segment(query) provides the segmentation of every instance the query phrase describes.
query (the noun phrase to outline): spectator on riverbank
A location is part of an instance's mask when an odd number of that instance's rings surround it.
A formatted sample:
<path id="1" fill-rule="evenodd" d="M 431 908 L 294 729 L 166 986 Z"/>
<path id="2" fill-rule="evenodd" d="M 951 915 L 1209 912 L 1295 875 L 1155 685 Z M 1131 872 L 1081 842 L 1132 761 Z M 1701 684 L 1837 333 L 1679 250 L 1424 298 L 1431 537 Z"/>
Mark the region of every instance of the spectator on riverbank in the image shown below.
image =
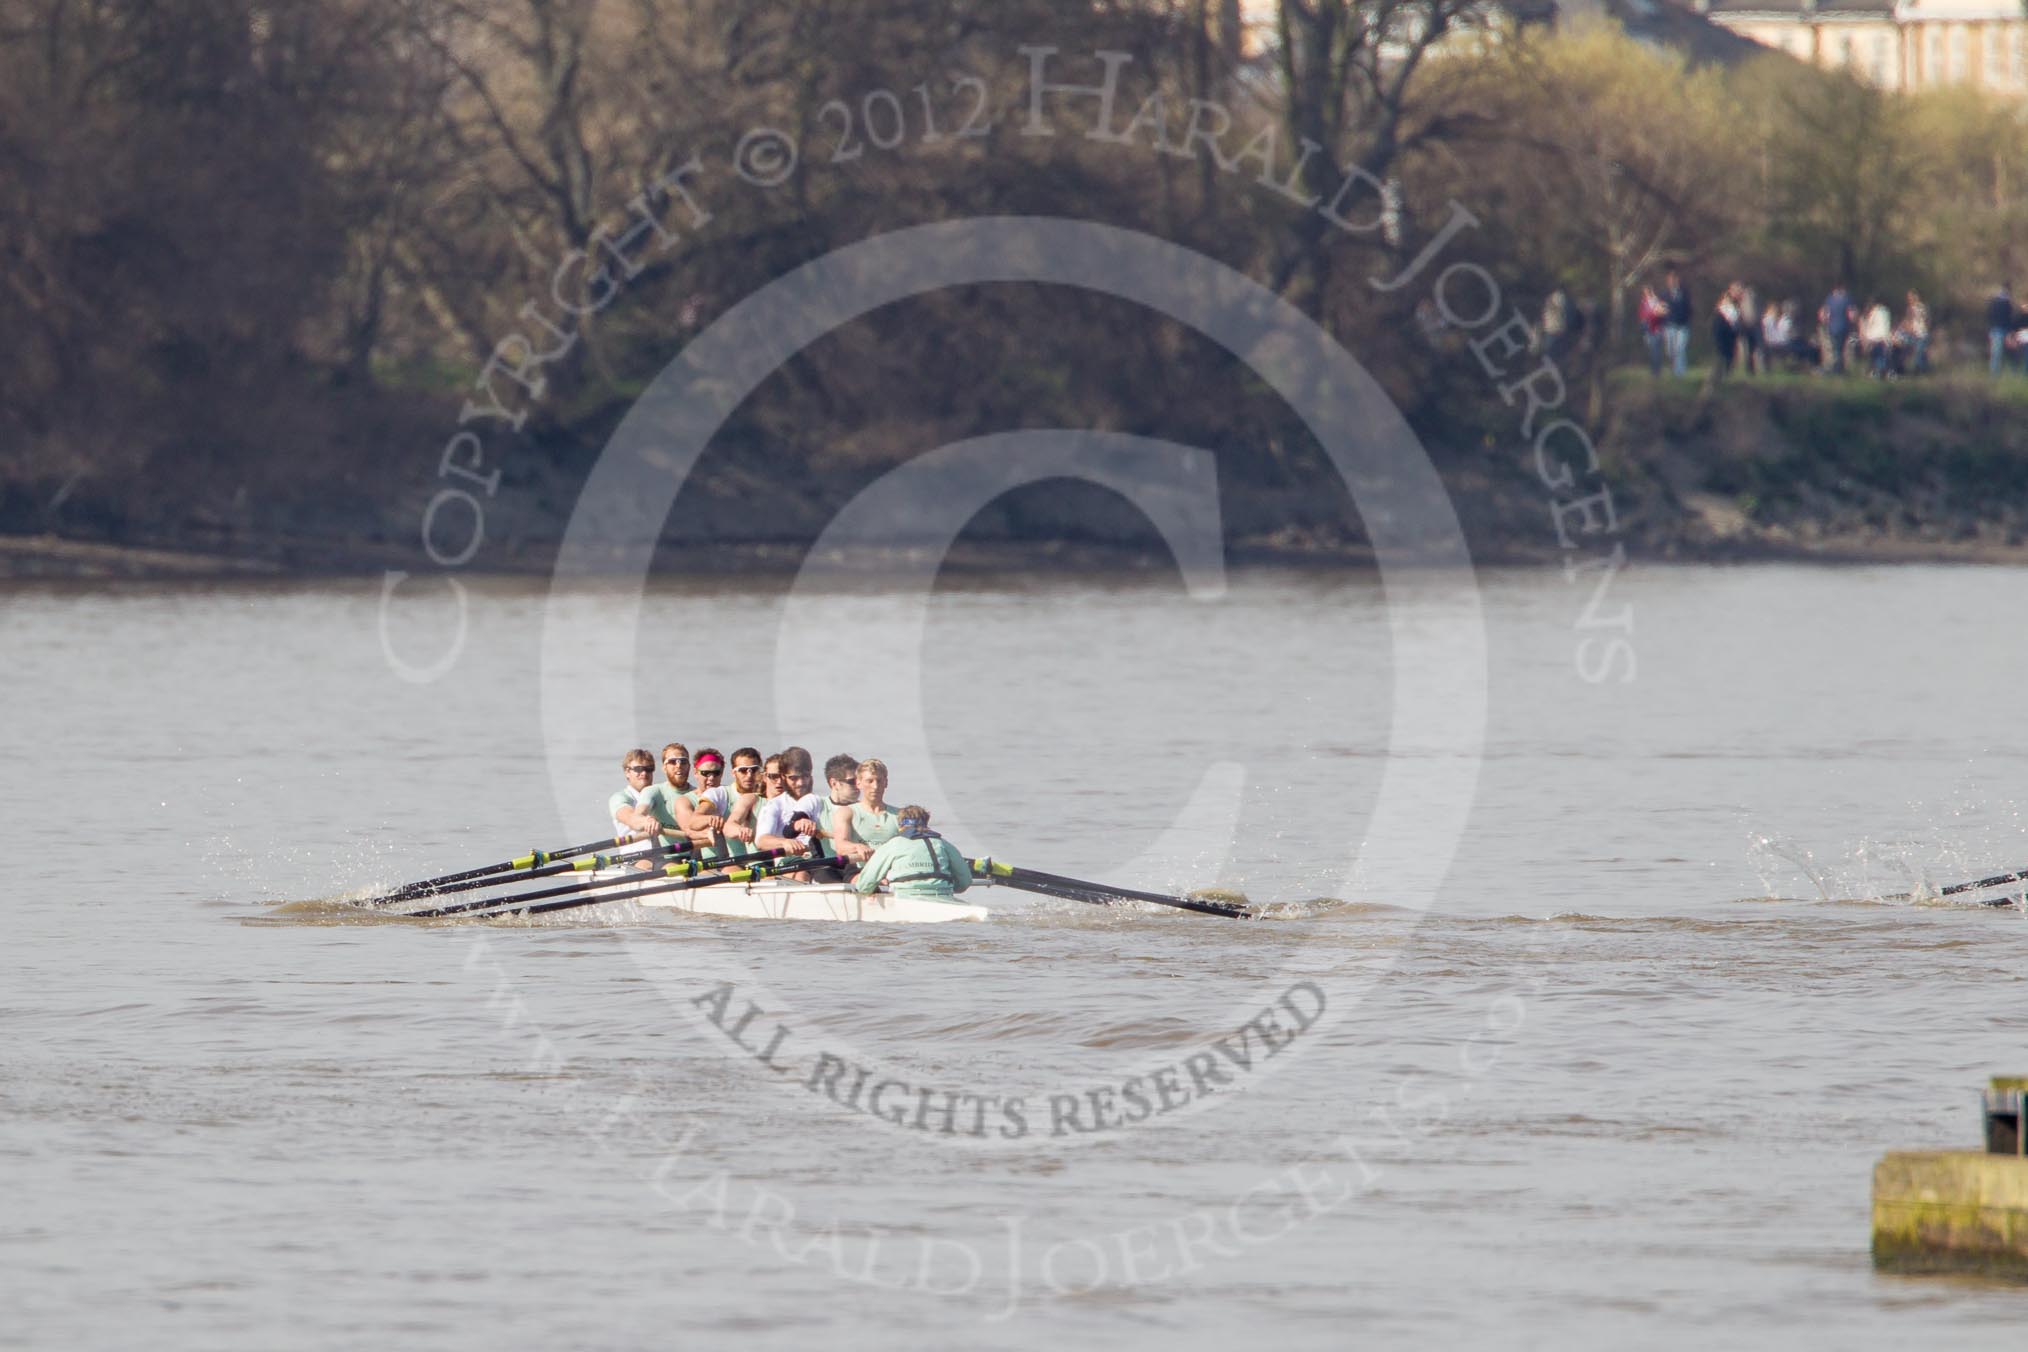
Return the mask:
<path id="1" fill-rule="evenodd" d="M 1871 378 L 1884 378 L 1892 374 L 1892 360 L 1894 353 L 1894 327 L 1891 313 L 1884 301 L 1876 299 L 1865 309 L 1861 332 L 1861 338 L 1868 365 L 1867 375 Z"/>
<path id="2" fill-rule="evenodd" d="M 1545 300 L 1537 335 L 1538 350 L 1551 362 L 1558 361 L 1566 350 L 1571 326 L 1572 309 L 1568 294 L 1558 285 Z"/>
<path id="3" fill-rule="evenodd" d="M 1904 313 L 1894 335 L 1899 369 L 1908 374 L 1922 374 L 1928 371 L 1928 350 L 1930 338 L 1930 322 L 1927 308 L 1916 290 L 1907 291 Z"/>
<path id="4" fill-rule="evenodd" d="M 1987 303 L 1987 323 L 1989 334 L 1989 373 L 1996 376 L 2001 371 L 2009 337 L 2016 327 L 2016 311 L 2008 284 L 2003 282 L 1997 288 Z"/>
<path id="5" fill-rule="evenodd" d="M 1695 317 L 1690 295 L 1676 270 L 1666 272 L 1662 300 L 1665 307 L 1664 324 L 1664 337 L 1673 373 L 1679 377 L 1687 375 L 1688 336 Z"/>
<path id="6" fill-rule="evenodd" d="M 1819 344 L 1802 333 L 1798 313 L 1798 302 L 1788 299 L 1782 306 L 1784 341 L 1781 351 L 1797 370 L 1820 368 L 1823 358 Z"/>
<path id="7" fill-rule="evenodd" d="M 1785 308 L 1782 303 L 1774 302 L 1767 305 L 1762 316 L 1760 338 L 1764 370 L 1770 369 L 1773 361 L 1784 354 L 1792 337 L 1792 306 Z"/>
<path id="8" fill-rule="evenodd" d="M 1762 308 L 1757 292 L 1750 286 L 1736 283 L 1738 315 L 1738 337 L 1740 345 L 1740 363 L 1743 374 L 1751 377 L 1757 369 L 1764 374 L 1767 369 L 1763 341 Z"/>
<path id="9" fill-rule="evenodd" d="M 1778 304 L 1770 303 L 1767 307 L 1763 328 L 1764 360 L 1769 370 L 1776 359 L 1786 362 L 1792 370 L 1812 369 L 1819 365 L 1819 350 L 1816 344 L 1799 331 L 1796 300 L 1787 300 Z"/>
<path id="10" fill-rule="evenodd" d="M 1826 349 L 1824 356 L 1829 370 L 1836 375 L 1845 373 L 1846 345 L 1854 330 L 1858 315 L 1845 283 L 1841 281 L 1836 285 L 1819 310 L 1818 319 L 1820 332 L 1824 335 Z"/>
<path id="11" fill-rule="evenodd" d="M 1658 377 L 1661 371 L 1665 350 L 1664 324 L 1667 308 L 1652 285 L 1644 285 L 1637 310 L 1637 317 L 1641 325 L 1647 352 L 1651 377 Z"/>
<path id="12" fill-rule="evenodd" d="M 1741 318 L 1736 298 L 1737 284 L 1722 293 L 1714 308 L 1711 320 L 1711 330 L 1714 352 L 1712 381 L 1722 380 L 1732 368 L 1738 347 L 1738 334 Z"/>

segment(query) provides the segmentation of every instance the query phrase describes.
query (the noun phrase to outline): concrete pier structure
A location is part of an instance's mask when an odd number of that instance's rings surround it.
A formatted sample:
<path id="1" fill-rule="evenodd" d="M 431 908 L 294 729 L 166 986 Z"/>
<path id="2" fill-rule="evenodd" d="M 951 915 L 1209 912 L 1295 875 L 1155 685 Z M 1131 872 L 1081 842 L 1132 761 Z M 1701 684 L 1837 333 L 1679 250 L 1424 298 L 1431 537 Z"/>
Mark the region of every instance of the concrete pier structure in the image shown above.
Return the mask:
<path id="1" fill-rule="evenodd" d="M 1951 1272 L 1997 1276 L 2028 1281 L 2028 1155 L 2022 1154 L 2023 1078 L 1996 1078 L 1984 1101 L 1986 1151 L 1914 1151 L 1889 1153 L 1875 1166 L 1872 1201 L 1872 1252 L 1876 1269 L 1894 1272 Z"/>

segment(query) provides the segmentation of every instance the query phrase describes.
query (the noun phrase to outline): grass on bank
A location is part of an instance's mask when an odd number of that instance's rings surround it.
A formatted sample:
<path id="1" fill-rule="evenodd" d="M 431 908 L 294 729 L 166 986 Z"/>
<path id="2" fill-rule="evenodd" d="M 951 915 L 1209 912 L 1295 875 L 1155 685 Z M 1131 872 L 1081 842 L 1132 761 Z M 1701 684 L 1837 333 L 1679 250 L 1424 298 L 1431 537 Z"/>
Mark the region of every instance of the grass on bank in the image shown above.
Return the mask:
<path id="1" fill-rule="evenodd" d="M 1692 365 L 1682 378 L 1666 372 L 1656 377 L 1637 362 L 1611 371 L 1607 382 L 1616 395 L 1648 390 L 1656 400 L 1688 402 L 1712 394 L 1743 390 L 1795 394 L 1859 404 L 1916 408 L 1930 402 L 1962 401 L 2028 408 L 2028 376 L 2011 370 L 1995 377 L 1982 369 L 1956 368 L 1890 380 L 1875 379 L 1854 371 L 1839 376 L 1812 370 L 1782 370 L 1749 376 L 1734 373 L 1714 383 L 1710 364 Z"/>

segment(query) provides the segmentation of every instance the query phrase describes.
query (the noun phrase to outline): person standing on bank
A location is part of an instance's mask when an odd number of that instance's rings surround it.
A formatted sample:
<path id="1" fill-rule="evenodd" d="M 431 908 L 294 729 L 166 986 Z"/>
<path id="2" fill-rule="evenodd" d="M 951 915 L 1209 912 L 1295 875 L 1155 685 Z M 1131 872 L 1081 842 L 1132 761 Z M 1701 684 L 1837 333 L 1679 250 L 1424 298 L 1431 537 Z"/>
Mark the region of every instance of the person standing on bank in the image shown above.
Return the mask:
<path id="1" fill-rule="evenodd" d="M 1664 320 L 1667 312 L 1666 307 L 1652 285 L 1643 286 L 1637 313 L 1648 358 L 1651 377 L 1658 377 L 1661 372 L 1665 350 Z"/>
<path id="2" fill-rule="evenodd" d="M 1722 380 L 1732 368 L 1737 353 L 1740 316 L 1734 289 L 1728 289 L 1720 297 L 1714 308 L 1711 321 L 1711 328 L 1714 352 L 1712 378 L 1714 382 Z"/>
<path id="3" fill-rule="evenodd" d="M 1845 284 L 1841 280 L 1827 298 L 1819 312 L 1820 331 L 1825 335 L 1827 350 L 1825 354 L 1829 370 L 1835 374 L 1844 374 L 1846 367 L 1846 347 L 1856 325 L 1858 314 Z"/>
<path id="4" fill-rule="evenodd" d="M 1742 374 L 1751 377 L 1758 371 L 1764 374 L 1767 370 L 1767 359 L 1763 346 L 1763 319 L 1761 302 L 1754 288 L 1741 284 L 1737 285 L 1739 363 Z"/>
<path id="5" fill-rule="evenodd" d="M 1987 321 L 1989 332 L 1989 374 L 1998 375 L 2002 369 L 2009 336 L 2015 327 L 2016 311 L 2009 286 L 2003 281 L 1989 299 L 1987 307 Z"/>
<path id="6" fill-rule="evenodd" d="M 1677 272 L 1671 269 L 1666 275 L 1662 299 L 1664 307 L 1664 335 L 1673 373 L 1679 377 L 1687 375 L 1687 359 L 1690 328 L 1694 320 L 1694 313 L 1689 293 Z"/>

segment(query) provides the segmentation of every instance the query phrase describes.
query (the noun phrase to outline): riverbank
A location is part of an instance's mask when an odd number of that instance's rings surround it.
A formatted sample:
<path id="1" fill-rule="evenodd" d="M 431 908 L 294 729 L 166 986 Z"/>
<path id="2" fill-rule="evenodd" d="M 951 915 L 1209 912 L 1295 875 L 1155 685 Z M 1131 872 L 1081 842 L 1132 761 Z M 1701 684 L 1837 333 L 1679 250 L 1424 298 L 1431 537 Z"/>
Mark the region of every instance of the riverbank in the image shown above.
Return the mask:
<path id="1" fill-rule="evenodd" d="M 1787 375 L 1712 384 L 1623 371 L 1612 377 L 1607 415 L 1597 437 L 1604 479 L 1612 487 L 1619 540 L 1632 560 L 2028 563 L 2028 380 L 1966 374 L 1897 382 Z M 181 525 L 168 513 L 0 537 L 0 577 L 97 579 L 339 575 L 432 570 L 413 517 L 429 485 L 396 482 L 379 509 L 349 488 L 351 531 L 305 530 L 319 485 L 310 478 L 283 512 Z M 785 500 L 778 477 L 749 472 L 735 448 L 700 464 L 692 492 L 711 507 L 672 524 L 655 565 L 657 572 L 786 574 L 799 568 L 825 523 L 885 465 L 794 466 L 799 492 Z M 944 561 L 954 571 L 1133 571 L 1171 568 L 1168 551 L 1130 506 L 1088 487 L 1057 485 L 1012 494 L 975 522 Z M 1344 493 L 1321 459 L 1294 464 L 1274 450 L 1221 450 L 1221 498 L 1228 562 L 1239 565 L 1369 568 L 1373 553 L 1328 505 Z M 1478 563 L 1533 564 L 1561 558 L 1546 491 L 1506 409 L 1423 431 Z M 510 575 L 548 574 L 591 454 L 540 456 L 541 471 L 503 483 L 483 541 L 464 571 Z M 878 572 L 914 557 L 907 550 L 827 561 L 842 572 Z"/>
<path id="2" fill-rule="evenodd" d="M 1779 375 L 1714 385 L 1702 378 L 1652 380 L 1643 372 L 1619 373 L 1601 448 L 1622 499 L 1630 550 L 1638 556 L 1693 559 L 1788 558 L 1848 561 L 2028 561 L 2028 380 L 1965 374 L 1886 382 L 1851 376 Z"/>

